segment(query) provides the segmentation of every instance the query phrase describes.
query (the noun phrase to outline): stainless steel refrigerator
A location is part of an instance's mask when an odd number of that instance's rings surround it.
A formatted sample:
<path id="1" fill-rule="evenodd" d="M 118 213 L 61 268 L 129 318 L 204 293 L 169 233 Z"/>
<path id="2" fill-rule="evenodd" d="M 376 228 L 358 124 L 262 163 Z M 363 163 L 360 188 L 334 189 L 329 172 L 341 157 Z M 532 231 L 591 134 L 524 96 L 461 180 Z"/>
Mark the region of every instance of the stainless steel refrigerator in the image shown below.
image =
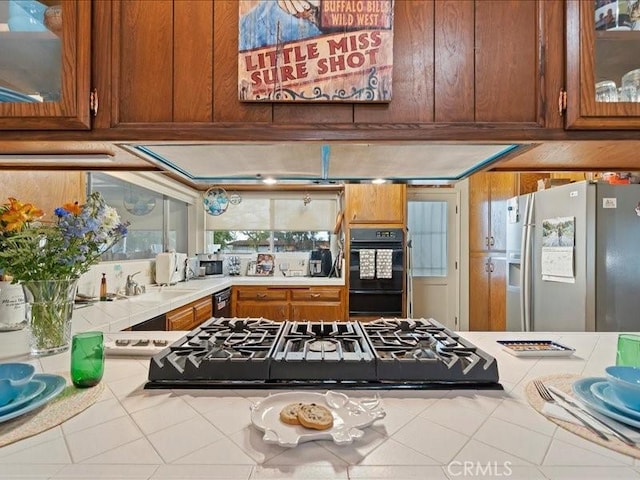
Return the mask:
<path id="1" fill-rule="evenodd" d="M 640 185 L 612 185 L 601 183 L 578 182 L 510 199 L 507 203 L 507 331 L 640 331 Z"/>

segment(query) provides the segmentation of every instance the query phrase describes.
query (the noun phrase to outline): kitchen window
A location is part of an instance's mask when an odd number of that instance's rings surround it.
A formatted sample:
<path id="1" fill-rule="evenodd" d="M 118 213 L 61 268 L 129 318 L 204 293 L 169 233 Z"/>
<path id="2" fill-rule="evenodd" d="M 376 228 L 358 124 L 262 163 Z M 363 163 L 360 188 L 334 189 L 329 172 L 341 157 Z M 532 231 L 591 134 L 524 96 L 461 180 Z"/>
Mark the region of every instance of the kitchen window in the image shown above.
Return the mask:
<path id="1" fill-rule="evenodd" d="M 117 210 L 122 220 L 130 223 L 127 236 L 102 256 L 102 261 L 140 259 L 152 259 L 159 253 L 168 249 L 179 251 L 187 251 L 188 239 L 188 203 L 162 193 L 161 188 L 155 191 L 110 174 L 95 172 L 89 172 L 87 186 L 89 193 L 97 191 L 101 193 L 109 205 Z"/>
<path id="2" fill-rule="evenodd" d="M 205 223 L 206 227 L 206 244 L 208 251 L 214 251 L 219 244 L 223 253 L 287 252 L 307 252 L 321 247 L 328 248 L 337 213 L 338 194 L 324 192 L 311 194 L 306 192 L 261 193 L 255 192 L 242 193 L 242 201 L 237 204 L 231 204 L 223 214 L 218 216 L 207 216 Z"/>

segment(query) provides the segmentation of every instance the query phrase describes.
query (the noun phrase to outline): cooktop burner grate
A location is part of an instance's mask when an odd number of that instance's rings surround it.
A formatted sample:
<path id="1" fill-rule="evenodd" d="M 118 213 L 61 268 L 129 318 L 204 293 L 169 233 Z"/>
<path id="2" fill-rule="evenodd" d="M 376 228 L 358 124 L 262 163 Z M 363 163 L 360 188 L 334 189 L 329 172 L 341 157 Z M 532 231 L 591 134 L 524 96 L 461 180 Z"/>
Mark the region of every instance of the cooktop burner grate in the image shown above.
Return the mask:
<path id="1" fill-rule="evenodd" d="M 497 363 L 494 358 L 432 319 L 381 319 L 369 322 L 275 322 L 261 318 L 215 318 L 205 323 L 152 358 L 150 363 L 148 388 L 194 387 L 199 388 L 273 388 L 299 386 L 318 388 L 477 388 L 499 388 Z"/>
<path id="2" fill-rule="evenodd" d="M 274 350 L 271 366 L 271 378 L 279 380 L 287 379 L 292 380 L 300 379 L 319 380 L 376 380 L 375 357 L 359 324 L 355 322 L 287 322 Z"/>

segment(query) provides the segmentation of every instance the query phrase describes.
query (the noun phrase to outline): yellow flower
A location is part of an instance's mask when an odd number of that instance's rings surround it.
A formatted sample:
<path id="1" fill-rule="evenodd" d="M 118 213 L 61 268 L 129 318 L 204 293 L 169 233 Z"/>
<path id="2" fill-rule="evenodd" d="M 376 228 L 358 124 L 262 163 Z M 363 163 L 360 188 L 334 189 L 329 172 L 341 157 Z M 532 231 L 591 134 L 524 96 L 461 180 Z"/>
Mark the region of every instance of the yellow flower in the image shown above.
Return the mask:
<path id="1" fill-rule="evenodd" d="M 4 225 L 4 229 L 7 231 L 17 231 L 22 229 L 25 224 L 43 216 L 44 212 L 30 204 L 29 203 L 25 204 L 13 198 L 9 198 L 10 203 L 4 205 L 5 209 L 0 215 L 0 224 Z"/>

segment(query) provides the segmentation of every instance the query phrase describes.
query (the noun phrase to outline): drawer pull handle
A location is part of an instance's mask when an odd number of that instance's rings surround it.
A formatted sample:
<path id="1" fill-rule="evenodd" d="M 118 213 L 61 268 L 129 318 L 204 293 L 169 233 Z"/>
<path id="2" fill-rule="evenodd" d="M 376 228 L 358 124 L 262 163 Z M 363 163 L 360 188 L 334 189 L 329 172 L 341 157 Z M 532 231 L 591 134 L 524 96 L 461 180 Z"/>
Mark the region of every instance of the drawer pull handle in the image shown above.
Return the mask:
<path id="1" fill-rule="evenodd" d="M 311 293 L 310 296 L 312 298 L 318 298 L 320 297 L 320 293 Z"/>
<path id="2" fill-rule="evenodd" d="M 260 299 L 268 297 L 267 296 L 267 294 L 263 293 L 259 293 L 255 296 Z"/>

